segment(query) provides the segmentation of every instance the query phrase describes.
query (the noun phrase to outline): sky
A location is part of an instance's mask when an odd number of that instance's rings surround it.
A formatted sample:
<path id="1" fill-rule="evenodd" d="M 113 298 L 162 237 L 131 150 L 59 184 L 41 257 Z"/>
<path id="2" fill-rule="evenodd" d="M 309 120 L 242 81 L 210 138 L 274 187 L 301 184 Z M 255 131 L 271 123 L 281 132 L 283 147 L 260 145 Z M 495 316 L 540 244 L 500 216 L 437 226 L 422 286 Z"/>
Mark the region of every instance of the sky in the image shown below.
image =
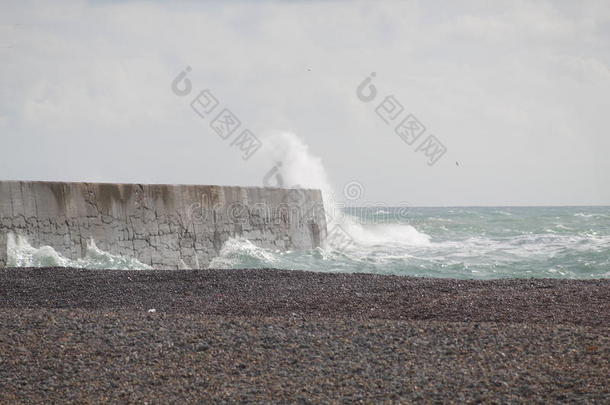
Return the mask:
<path id="1" fill-rule="evenodd" d="M 44 1 L 0 1 L 0 180 L 28 180 L 241 185 L 261 186 L 275 163 L 268 136 L 278 132 L 295 134 L 321 162 L 338 195 L 355 183 L 360 188 L 357 203 L 424 206 L 523 205 L 610 205 L 610 134 L 607 127 L 610 108 L 610 4 L 606 1 L 510 1 L 182 1 Z M 233 133 L 210 126 L 226 107 L 241 124 Z M 412 123 L 413 117 L 426 129 L 402 138 L 396 131 L 401 123 Z M 250 133 L 261 148 L 241 149 Z M 201 95 L 204 90 L 216 100 L 204 105 Z M 184 71 L 189 84 L 177 77 Z M 198 99 L 199 114 L 191 106 Z"/>

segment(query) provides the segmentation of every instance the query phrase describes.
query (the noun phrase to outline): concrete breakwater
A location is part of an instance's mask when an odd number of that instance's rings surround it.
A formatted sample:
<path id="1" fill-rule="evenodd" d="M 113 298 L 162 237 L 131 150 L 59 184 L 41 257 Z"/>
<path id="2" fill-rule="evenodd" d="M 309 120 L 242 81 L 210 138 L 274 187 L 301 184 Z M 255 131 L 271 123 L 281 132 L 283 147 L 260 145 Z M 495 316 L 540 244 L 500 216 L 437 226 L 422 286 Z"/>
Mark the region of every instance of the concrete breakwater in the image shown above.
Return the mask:
<path id="1" fill-rule="evenodd" d="M 260 247 L 285 250 L 303 250 L 316 248 L 322 244 L 327 233 L 322 197 L 320 190 L 190 185 L 162 185 L 5 181 L 0 181 L 0 268 L 7 265 L 7 242 L 10 234 L 23 236 L 34 246 L 51 246 L 60 254 L 71 259 L 78 259 L 84 256 L 89 240 L 93 239 L 99 248 L 109 253 L 134 258 L 156 269 L 198 268 L 206 266 L 219 253 L 225 241 L 233 237 L 244 237 Z"/>

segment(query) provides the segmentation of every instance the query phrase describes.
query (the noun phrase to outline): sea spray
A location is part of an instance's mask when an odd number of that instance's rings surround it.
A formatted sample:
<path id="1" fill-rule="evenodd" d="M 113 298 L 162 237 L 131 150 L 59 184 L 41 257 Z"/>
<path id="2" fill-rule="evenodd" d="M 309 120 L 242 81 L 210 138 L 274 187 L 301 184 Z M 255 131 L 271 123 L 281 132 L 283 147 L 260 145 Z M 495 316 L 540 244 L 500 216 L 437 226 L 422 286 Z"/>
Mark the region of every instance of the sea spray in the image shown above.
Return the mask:
<path id="1" fill-rule="evenodd" d="M 38 248 L 33 247 L 28 241 L 26 237 L 9 233 L 7 236 L 7 267 L 70 267 L 92 269 L 109 269 L 142 270 L 151 269 L 151 267 L 133 258 L 126 257 L 109 253 L 102 250 L 97 247 L 94 240 L 90 239 L 87 243 L 86 255 L 82 258 L 74 260 L 69 259 L 59 254 L 52 246 L 42 246 Z"/>
<path id="2" fill-rule="evenodd" d="M 249 240 L 237 237 L 239 238 L 231 238 L 224 243 L 220 251 L 218 256 L 211 261 L 208 268 L 230 269 L 231 268 L 267 268 L 277 266 L 280 262 L 281 252 L 262 248 L 257 246 Z"/>
<path id="3" fill-rule="evenodd" d="M 402 243 L 408 245 L 416 245 L 427 244 L 431 241 L 429 236 L 420 232 L 412 226 L 399 223 L 387 224 L 376 223 L 371 226 L 361 223 L 360 218 L 345 214 L 340 199 L 350 196 L 339 196 L 335 191 L 329 179 L 321 158 L 314 155 L 306 143 L 294 133 L 286 132 L 274 132 L 265 139 L 268 157 L 274 165 L 271 172 L 279 180 L 275 185 L 290 188 L 313 188 L 320 189 L 322 193 L 329 237 L 325 244 L 325 249 L 338 249 L 338 243 L 332 237 L 343 237 L 349 243 L 342 243 L 339 248 L 343 250 L 354 243 L 360 245 L 371 245 L 387 243 Z M 268 182 L 270 176 L 265 176 Z"/>
<path id="4" fill-rule="evenodd" d="M 334 201 L 334 192 L 321 159 L 310 153 L 308 145 L 300 138 L 293 133 L 285 132 L 272 132 L 265 140 L 267 158 L 273 165 L 272 169 L 277 179 L 274 185 L 285 188 L 307 188 L 320 189 L 322 193 L 327 222 L 333 219 L 336 208 Z M 266 186 L 271 185 L 267 182 Z"/>
<path id="5" fill-rule="evenodd" d="M 7 267 L 69 267 L 69 260 L 59 255 L 51 246 L 43 246 L 39 248 L 35 248 L 30 245 L 25 237 L 21 235 L 16 235 L 12 233 L 8 233 L 7 238 Z"/>

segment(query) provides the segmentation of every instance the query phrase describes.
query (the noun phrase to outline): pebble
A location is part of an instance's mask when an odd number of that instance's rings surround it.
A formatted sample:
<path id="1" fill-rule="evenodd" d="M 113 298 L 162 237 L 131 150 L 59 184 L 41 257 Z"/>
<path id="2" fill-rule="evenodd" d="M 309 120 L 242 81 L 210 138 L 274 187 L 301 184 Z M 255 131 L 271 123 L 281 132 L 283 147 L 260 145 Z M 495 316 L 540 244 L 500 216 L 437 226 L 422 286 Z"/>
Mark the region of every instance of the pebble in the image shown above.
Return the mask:
<path id="1" fill-rule="evenodd" d="M 505 280 L 489 281 L 426 279 L 392 276 L 332 274 L 271 270 L 213 270 L 125 272 L 69 269 L 1 269 L 0 278 L 0 403 L 48 403 L 135 402 L 139 403 L 246 402 L 368 403 L 399 402 L 461 403 L 608 403 L 610 394 L 610 280 Z M 161 315 L 148 316 L 153 308 Z"/>

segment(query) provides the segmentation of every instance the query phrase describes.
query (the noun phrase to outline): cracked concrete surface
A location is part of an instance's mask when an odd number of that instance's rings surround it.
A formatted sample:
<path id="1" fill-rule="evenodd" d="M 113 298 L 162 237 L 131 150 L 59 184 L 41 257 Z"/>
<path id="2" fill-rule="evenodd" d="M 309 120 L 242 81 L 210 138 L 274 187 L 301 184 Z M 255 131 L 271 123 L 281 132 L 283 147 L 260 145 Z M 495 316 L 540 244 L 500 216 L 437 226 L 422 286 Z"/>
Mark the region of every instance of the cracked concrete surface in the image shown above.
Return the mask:
<path id="1" fill-rule="evenodd" d="M 327 234 L 321 191 L 317 190 L 291 190 L 272 188 L 187 185 L 161 185 L 0 181 L 0 267 L 6 267 L 7 233 L 25 236 L 34 247 L 49 245 L 65 257 L 77 259 L 85 255 L 88 241 L 92 237 L 100 249 L 115 254 L 132 257 L 157 269 L 178 269 L 183 261 L 191 269 L 206 266 L 219 252 L 224 242 L 232 237 L 244 237 L 261 247 L 286 250 L 303 250 L 318 247 Z"/>

